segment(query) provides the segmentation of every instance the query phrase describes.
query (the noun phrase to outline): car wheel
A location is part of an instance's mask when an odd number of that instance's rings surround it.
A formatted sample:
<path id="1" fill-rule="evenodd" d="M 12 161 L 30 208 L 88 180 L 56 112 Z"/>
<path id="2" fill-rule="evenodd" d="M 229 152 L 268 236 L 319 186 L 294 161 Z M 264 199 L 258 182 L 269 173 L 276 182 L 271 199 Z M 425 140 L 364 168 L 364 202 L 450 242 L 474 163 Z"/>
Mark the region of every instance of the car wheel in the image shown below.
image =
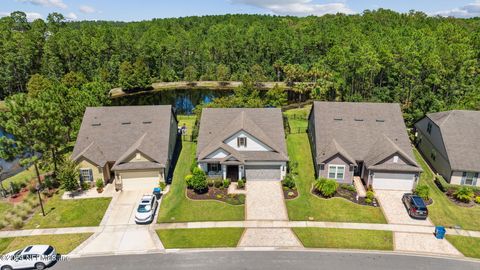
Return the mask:
<path id="1" fill-rule="evenodd" d="M 13 268 L 12 267 L 7 265 L 8 266 L 5 266 L 1 267 L 1 270 L 13 270 Z"/>
<path id="2" fill-rule="evenodd" d="M 42 270 L 46 268 L 45 264 L 41 263 L 36 263 L 35 265 L 35 269 L 40 270 Z"/>

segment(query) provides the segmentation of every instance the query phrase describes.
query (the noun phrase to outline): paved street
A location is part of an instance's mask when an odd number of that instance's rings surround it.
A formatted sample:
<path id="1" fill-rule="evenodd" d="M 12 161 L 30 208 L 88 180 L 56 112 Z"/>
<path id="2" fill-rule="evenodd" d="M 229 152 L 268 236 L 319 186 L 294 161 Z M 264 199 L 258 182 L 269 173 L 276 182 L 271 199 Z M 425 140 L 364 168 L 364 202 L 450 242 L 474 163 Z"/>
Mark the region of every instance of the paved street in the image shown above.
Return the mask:
<path id="1" fill-rule="evenodd" d="M 127 270 L 135 269 L 139 270 L 162 269 L 195 269 L 199 270 L 226 269 L 260 269 L 264 270 L 297 269 L 309 270 L 328 269 L 383 270 L 387 269 L 394 270 L 414 270 L 418 269 L 453 270 L 480 270 L 480 262 L 445 259 L 392 254 L 359 253 L 351 252 L 335 252 L 321 251 L 317 252 L 279 251 L 217 251 L 195 252 L 191 251 L 167 254 L 159 254 L 98 257 L 73 259 L 67 262 L 60 262 L 51 269 L 58 270 L 106 269 Z"/>

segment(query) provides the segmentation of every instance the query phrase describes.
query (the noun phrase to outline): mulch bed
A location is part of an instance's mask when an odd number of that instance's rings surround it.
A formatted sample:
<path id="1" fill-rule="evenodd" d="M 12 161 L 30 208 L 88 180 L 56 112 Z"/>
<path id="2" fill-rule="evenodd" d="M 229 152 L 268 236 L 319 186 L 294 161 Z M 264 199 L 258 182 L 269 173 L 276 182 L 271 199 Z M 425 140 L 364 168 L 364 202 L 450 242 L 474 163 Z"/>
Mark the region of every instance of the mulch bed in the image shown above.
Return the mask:
<path id="1" fill-rule="evenodd" d="M 297 198 L 299 194 L 297 190 L 295 189 L 283 189 L 284 199 L 293 199 Z M 290 194 L 294 193 L 293 194 L 292 196 L 289 196 L 289 192 Z"/>
<path id="2" fill-rule="evenodd" d="M 473 200 L 469 203 L 462 202 L 456 199 L 453 194 L 454 194 L 455 190 L 453 189 L 449 189 L 444 193 L 447 197 L 451 201 L 457 205 L 461 207 L 473 207 L 475 206 L 475 202 Z"/>
<path id="3" fill-rule="evenodd" d="M 221 188 L 209 187 L 207 192 L 203 193 L 197 193 L 192 189 L 187 189 L 187 197 L 193 200 L 215 200 L 227 203 L 234 205 L 243 205 L 245 202 L 245 194 L 228 194 L 228 188 Z"/>
<path id="4" fill-rule="evenodd" d="M 340 187 L 339 189 L 338 187 L 336 194 L 331 198 L 333 198 L 337 197 L 346 199 L 354 203 L 361 205 L 376 207 L 380 206 L 377 200 L 373 198 L 373 202 L 372 204 L 368 204 L 365 202 L 365 198 L 359 196 L 357 201 L 357 193 Z M 321 194 L 321 193 L 314 188 L 313 187 L 311 193 L 321 198 L 325 199 L 329 199 Z"/>

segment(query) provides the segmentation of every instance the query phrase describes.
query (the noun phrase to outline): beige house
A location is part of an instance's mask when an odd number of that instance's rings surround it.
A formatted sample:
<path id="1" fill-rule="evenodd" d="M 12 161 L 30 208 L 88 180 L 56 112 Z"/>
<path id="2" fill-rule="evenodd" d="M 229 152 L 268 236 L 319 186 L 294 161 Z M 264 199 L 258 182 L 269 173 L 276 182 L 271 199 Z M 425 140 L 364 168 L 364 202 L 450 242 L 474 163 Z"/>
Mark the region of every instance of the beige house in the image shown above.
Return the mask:
<path id="1" fill-rule="evenodd" d="M 168 179 L 177 137 L 177 120 L 171 106 L 128 106 L 87 108 L 85 112 L 77 140 L 72 155 L 72 159 L 77 162 L 80 175 L 80 181 L 93 183 L 100 178 L 105 183 L 116 182 L 120 188 L 148 183 L 156 183 Z"/>

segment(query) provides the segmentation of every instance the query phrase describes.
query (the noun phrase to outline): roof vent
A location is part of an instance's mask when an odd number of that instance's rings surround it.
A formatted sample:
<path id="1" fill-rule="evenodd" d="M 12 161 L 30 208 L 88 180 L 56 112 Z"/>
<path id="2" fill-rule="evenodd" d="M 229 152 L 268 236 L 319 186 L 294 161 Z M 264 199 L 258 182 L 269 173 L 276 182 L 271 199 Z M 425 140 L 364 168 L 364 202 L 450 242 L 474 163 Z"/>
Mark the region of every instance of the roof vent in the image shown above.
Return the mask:
<path id="1" fill-rule="evenodd" d="M 354 121 L 365 121 L 363 119 L 355 118 Z"/>
<path id="2" fill-rule="evenodd" d="M 128 121 L 129 122 L 123 122 L 120 124 L 124 125 L 128 125 L 132 123 Z"/>
<path id="3" fill-rule="evenodd" d="M 101 123 L 92 123 L 91 126 L 101 126 Z"/>
<path id="4" fill-rule="evenodd" d="M 341 121 L 344 120 L 340 117 L 335 117 L 334 120 L 337 121 Z"/>
<path id="5" fill-rule="evenodd" d="M 376 122 L 385 122 L 385 120 L 383 119 L 376 119 Z"/>
<path id="6" fill-rule="evenodd" d="M 141 123 L 146 124 L 151 124 L 153 122 L 149 121 L 144 121 Z"/>

